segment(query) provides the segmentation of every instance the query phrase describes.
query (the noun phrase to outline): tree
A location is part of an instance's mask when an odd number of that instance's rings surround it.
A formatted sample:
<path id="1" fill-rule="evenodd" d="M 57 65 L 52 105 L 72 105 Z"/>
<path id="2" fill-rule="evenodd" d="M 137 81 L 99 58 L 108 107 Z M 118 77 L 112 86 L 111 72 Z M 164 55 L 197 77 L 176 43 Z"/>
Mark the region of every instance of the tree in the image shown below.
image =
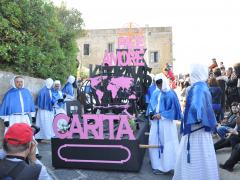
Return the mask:
<path id="1" fill-rule="evenodd" d="M 76 42 L 77 35 L 82 35 L 83 20 L 81 17 L 81 13 L 77 10 L 67 10 L 66 7 L 61 6 L 60 8 L 54 7 L 53 4 L 43 0 L 1 0 L 0 5 L 0 69 L 5 70 L 10 70 L 16 73 L 43 78 L 51 77 L 55 79 L 65 80 L 69 74 L 76 74 L 76 59 L 78 50 Z"/>

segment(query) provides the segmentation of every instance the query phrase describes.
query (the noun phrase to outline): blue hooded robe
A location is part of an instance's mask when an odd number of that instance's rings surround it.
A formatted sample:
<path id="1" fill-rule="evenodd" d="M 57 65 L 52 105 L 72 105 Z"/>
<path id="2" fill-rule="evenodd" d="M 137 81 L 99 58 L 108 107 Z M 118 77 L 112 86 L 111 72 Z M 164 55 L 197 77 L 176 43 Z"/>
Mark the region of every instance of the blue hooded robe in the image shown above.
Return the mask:
<path id="1" fill-rule="evenodd" d="M 73 96 L 74 98 L 74 90 L 73 85 L 69 82 L 67 82 L 62 90 L 63 93 L 67 95 Z"/>
<path id="2" fill-rule="evenodd" d="M 217 123 L 216 120 L 214 112 L 212 106 L 212 98 L 207 85 L 205 82 L 200 81 L 193 84 L 188 93 L 186 102 L 186 106 L 184 114 L 184 118 L 181 124 L 181 133 L 186 134 L 190 134 L 191 132 L 191 125 L 201 123 L 205 131 L 214 131 Z"/>
<path id="3" fill-rule="evenodd" d="M 151 97 L 149 105 L 149 114 L 153 115 L 157 114 L 161 114 L 161 119 L 164 118 L 164 120 L 172 121 L 181 119 L 182 116 L 181 109 L 178 98 L 175 92 L 168 87 L 163 90 L 161 90 L 158 88 L 154 91 Z M 157 132 L 156 130 L 157 136 L 154 138 L 157 138 L 159 147 L 158 150 L 158 157 L 160 160 L 161 156 L 161 155 L 164 151 L 165 146 L 160 137 L 166 136 L 166 133 L 164 136 L 164 132 L 160 132 L 159 125 L 161 122 L 161 120 L 152 120 L 158 124 L 151 124 L 151 129 L 153 126 L 157 127 Z M 155 149 L 154 151 L 150 152 L 151 153 L 149 154 L 154 153 Z M 174 127 L 175 124 L 170 125 Z M 164 78 L 163 81 L 167 81 Z M 157 108 L 157 107 L 159 103 L 159 108 Z M 151 142 L 150 139 L 149 142 Z M 177 135 L 177 130 L 176 133 Z M 174 142 L 173 145 L 174 147 Z"/>
<path id="4" fill-rule="evenodd" d="M 15 88 L 11 88 L 4 96 L 3 101 L 2 99 L 2 104 L 0 108 L 0 116 L 8 116 L 13 114 L 26 113 L 35 112 L 35 108 L 32 96 L 29 90 L 25 88 L 19 88 L 21 89 Z M 19 96 L 20 91 L 22 96 L 23 101 L 24 109 L 22 109 L 20 99 L 20 94 Z"/>
<path id="5" fill-rule="evenodd" d="M 64 106 L 64 102 L 59 102 L 61 103 L 57 102 L 59 100 L 57 99 L 61 99 L 64 97 L 58 92 L 61 90 L 58 90 L 52 89 L 52 103 L 55 104 L 56 104 L 61 108 L 65 107 Z"/>
<path id="6" fill-rule="evenodd" d="M 149 114 L 150 104 L 150 100 L 152 95 L 156 89 L 159 89 L 157 88 L 155 83 L 154 83 L 152 84 L 151 85 L 148 89 L 147 94 L 145 96 L 145 100 L 148 105 L 146 113 L 147 117 Z"/>
<path id="7" fill-rule="evenodd" d="M 159 113 L 165 118 L 169 120 L 177 120 L 181 119 L 182 115 L 181 112 L 181 108 L 179 103 L 178 98 L 176 94 L 173 90 L 170 90 L 166 92 L 162 92 L 157 88 L 154 92 L 150 100 L 149 107 L 149 113 L 157 114 Z M 158 103 L 158 97 L 161 92 L 160 103 L 159 112 L 156 112 L 156 108 Z"/>
<path id="8" fill-rule="evenodd" d="M 187 157 L 187 162 L 190 163 L 190 143 L 189 139 L 191 133 L 201 129 L 203 128 L 208 132 L 214 131 L 216 127 L 217 122 L 216 119 L 212 106 L 212 98 L 208 87 L 206 83 L 207 82 L 200 81 L 193 84 L 188 93 L 186 102 L 186 106 L 184 114 L 184 118 L 181 124 L 181 132 L 184 135 L 188 134 L 187 149 L 188 152 Z M 197 129 L 193 130 L 191 129 L 191 125 L 195 125 L 193 124 L 201 124 L 201 127 Z"/>
<path id="9" fill-rule="evenodd" d="M 51 99 L 50 92 L 48 92 L 52 90 L 50 90 L 45 86 L 40 90 L 37 100 L 37 104 L 40 109 L 51 111 L 53 110 L 52 101 L 52 97 Z"/>

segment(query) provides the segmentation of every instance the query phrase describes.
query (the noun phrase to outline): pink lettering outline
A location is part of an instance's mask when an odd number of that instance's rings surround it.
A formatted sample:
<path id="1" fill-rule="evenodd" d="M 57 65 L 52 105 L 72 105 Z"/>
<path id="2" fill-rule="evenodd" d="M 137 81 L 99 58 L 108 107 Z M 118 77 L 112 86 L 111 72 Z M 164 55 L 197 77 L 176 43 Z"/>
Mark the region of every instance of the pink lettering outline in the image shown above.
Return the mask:
<path id="1" fill-rule="evenodd" d="M 131 152 L 127 147 L 120 145 L 101 145 L 83 144 L 64 144 L 58 148 L 58 157 L 62 160 L 66 162 L 75 162 L 92 163 L 103 163 L 118 164 L 122 164 L 128 162 L 131 157 Z M 70 159 L 64 158 L 61 154 L 61 150 L 67 147 L 74 147 L 79 148 L 83 147 L 100 148 L 117 148 L 126 150 L 128 154 L 128 157 L 126 159 L 118 161 L 100 160 L 86 160 Z"/>

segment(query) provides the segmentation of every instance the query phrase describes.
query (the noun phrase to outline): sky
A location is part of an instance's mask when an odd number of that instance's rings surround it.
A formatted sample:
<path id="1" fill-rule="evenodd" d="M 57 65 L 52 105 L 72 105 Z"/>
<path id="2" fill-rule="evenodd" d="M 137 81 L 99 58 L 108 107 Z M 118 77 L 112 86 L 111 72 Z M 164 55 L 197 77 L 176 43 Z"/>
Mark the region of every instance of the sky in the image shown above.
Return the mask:
<path id="1" fill-rule="evenodd" d="M 235 62 L 240 62 L 240 0 L 118 0 L 63 0 L 69 9 L 70 8 L 77 8 L 82 14 L 85 24 L 84 29 L 91 29 L 121 28 L 127 23 L 132 22 L 142 27 L 147 25 L 150 27 L 160 27 L 171 26 L 173 33 L 173 57 L 176 61 L 174 63 L 174 69 L 178 72 L 184 72 L 188 70 L 188 64 L 196 62 L 203 63 L 207 65 L 211 65 L 211 59 L 216 58 L 218 63 L 223 61 L 226 67 L 232 66 Z M 61 0 L 52 0 L 56 6 L 58 5 L 63 1 Z"/>

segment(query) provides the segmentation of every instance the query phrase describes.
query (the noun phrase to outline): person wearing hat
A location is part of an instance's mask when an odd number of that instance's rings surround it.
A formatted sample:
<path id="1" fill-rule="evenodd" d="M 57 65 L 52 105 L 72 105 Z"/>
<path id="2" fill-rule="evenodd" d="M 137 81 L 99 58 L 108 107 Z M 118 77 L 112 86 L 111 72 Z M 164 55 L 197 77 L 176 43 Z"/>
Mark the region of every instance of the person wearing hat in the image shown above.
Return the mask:
<path id="1" fill-rule="evenodd" d="M 24 123 L 16 123 L 9 127 L 5 134 L 3 142 L 3 151 L 0 152 L 0 179 L 13 179 L 36 180 L 51 180 L 51 178 L 48 174 L 45 167 L 36 157 L 36 150 L 37 142 L 33 140 L 33 133 L 32 129 L 28 124 Z"/>
<path id="2" fill-rule="evenodd" d="M 61 88 L 61 82 L 59 80 L 55 80 L 53 85 L 52 92 L 52 100 L 54 112 L 54 115 L 61 113 L 67 114 L 66 113 L 66 112 L 64 108 L 64 104 L 65 104 L 64 100 L 66 97 L 66 95 L 62 93 Z"/>
<path id="3" fill-rule="evenodd" d="M 37 104 L 38 108 L 36 120 L 36 124 L 39 128 L 40 126 L 40 130 L 35 136 L 36 139 L 39 140 L 38 143 L 41 139 L 45 139 L 47 140 L 51 139 L 54 135 L 53 126 L 52 127 L 53 122 L 54 114 L 52 102 L 52 94 L 51 89 L 53 84 L 53 80 L 51 78 L 47 78 L 45 82 L 45 85 L 40 91 L 37 98 Z"/>
<path id="4" fill-rule="evenodd" d="M 187 92 L 186 106 L 184 113 L 184 117 L 181 123 L 181 130 L 182 136 L 181 140 L 175 168 L 174 173 L 173 180 L 190 180 L 194 179 L 203 180 L 215 180 L 219 179 L 218 169 L 216 156 L 213 143 L 212 134 L 215 130 L 217 123 L 214 112 L 212 106 L 212 98 L 208 87 L 206 82 L 208 78 L 208 67 L 201 64 L 192 64 L 190 67 L 190 78 L 191 84 L 190 88 Z"/>
<path id="5" fill-rule="evenodd" d="M 173 120 L 177 120 L 181 119 L 182 114 L 180 104 L 177 96 L 175 92 L 170 89 L 169 85 L 168 80 L 165 75 L 161 73 L 161 74 L 156 75 L 155 80 L 157 88 L 152 95 L 150 101 L 150 107 L 149 111 L 151 122 L 149 137 L 149 145 L 157 145 L 159 148 L 150 148 L 149 151 L 150 158 L 152 169 L 154 174 L 162 174 L 173 171 L 175 165 L 178 147 L 179 145 L 177 129 L 176 124 Z"/>

